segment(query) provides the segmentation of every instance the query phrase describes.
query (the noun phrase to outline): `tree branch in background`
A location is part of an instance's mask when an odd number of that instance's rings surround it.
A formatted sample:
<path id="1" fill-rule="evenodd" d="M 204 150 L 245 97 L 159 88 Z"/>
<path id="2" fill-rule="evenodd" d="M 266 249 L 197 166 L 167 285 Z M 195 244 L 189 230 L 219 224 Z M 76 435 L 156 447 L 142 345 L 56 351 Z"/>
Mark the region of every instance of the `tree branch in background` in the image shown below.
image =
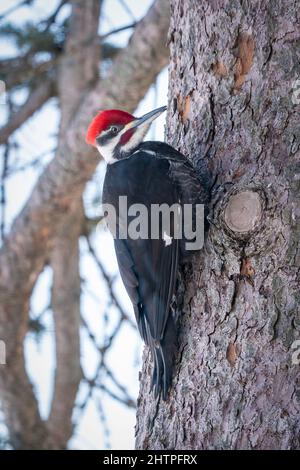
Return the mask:
<path id="1" fill-rule="evenodd" d="M 113 281 L 106 272 L 103 266 L 98 258 L 92 245 L 89 236 L 86 236 L 86 240 L 88 248 L 90 254 L 94 260 L 101 274 L 104 279 L 109 292 L 109 295 L 113 303 L 118 309 L 121 314 L 121 320 L 125 320 L 129 321 L 129 322 L 134 329 L 136 325 L 132 322 L 130 320 L 126 313 L 122 307 L 115 294 L 113 288 Z"/>
<path id="2" fill-rule="evenodd" d="M 135 21 L 135 17 L 133 13 L 129 7 L 125 0 L 118 0 L 118 1 L 126 12 L 130 18 L 134 21 Z"/>
<path id="3" fill-rule="evenodd" d="M 44 104 L 53 96 L 54 92 L 54 85 L 53 81 L 49 80 L 41 82 L 29 95 L 28 98 L 24 104 L 15 112 L 12 115 L 9 119 L 7 124 L 0 129 L 0 144 L 6 143 L 11 134 L 17 129 L 30 117 L 37 111 L 41 109 Z"/>
<path id="4" fill-rule="evenodd" d="M 9 149 L 9 144 L 7 143 L 4 150 L 2 168 L 1 176 L 0 191 L 0 238 L 3 242 L 5 235 L 5 217 L 6 197 L 6 191 L 5 184 L 7 176 L 8 169 Z"/>
<path id="5" fill-rule="evenodd" d="M 55 387 L 48 426 L 51 435 L 55 436 L 56 441 L 55 449 L 64 449 L 73 432 L 72 414 L 76 397 L 82 376 L 80 361 L 80 294 L 81 290 L 79 268 L 79 240 L 82 230 L 82 222 L 84 218 L 84 212 L 81 196 L 73 202 L 55 236 L 53 249 L 49 260 L 53 271 L 52 300 L 52 306 L 55 329 L 56 357 Z M 64 139 L 65 130 L 79 104 L 81 97 L 84 93 L 88 84 L 92 81 L 96 82 L 98 66 L 96 57 L 99 57 L 98 46 L 93 44 L 88 48 L 81 47 L 88 37 L 97 37 L 101 2 L 97 0 L 72 0 L 72 13 L 69 23 L 69 30 L 61 63 L 58 84 L 58 89 L 61 112 L 60 131 L 60 139 Z"/>
<path id="6" fill-rule="evenodd" d="M 11 7 L 10 8 L 0 15 L 0 21 L 1 21 L 7 16 L 13 13 L 18 9 L 24 6 L 30 6 L 33 2 L 35 0 L 24 0 Z"/>
<path id="7" fill-rule="evenodd" d="M 41 62 L 36 62 L 34 55 L 26 54 L 20 57 L 7 59 L 0 61 L 0 77 L 5 83 L 6 87 L 6 91 L 9 91 L 15 87 L 20 86 L 24 86 L 30 83 L 33 79 L 40 82 L 42 77 L 46 76 L 47 81 L 49 77 L 48 73 L 51 72 L 57 63 L 57 58 L 56 58 Z"/>
<path id="8" fill-rule="evenodd" d="M 55 448 L 57 441 L 53 428 L 49 428 L 48 423 L 41 420 L 36 400 L 24 366 L 23 344 L 28 325 L 28 308 L 30 296 L 37 279 L 55 246 L 56 235 L 62 231 L 65 223 L 70 220 L 68 216 L 78 209 L 85 184 L 91 177 L 98 163 L 99 159 L 95 152 L 84 143 L 84 136 L 91 117 L 102 107 L 118 107 L 133 112 L 163 67 L 168 63 L 168 50 L 165 45 L 169 21 L 169 0 L 156 0 L 144 18 L 136 27 L 128 46 L 116 57 L 111 68 L 109 77 L 93 86 L 93 73 L 86 88 L 84 98 L 80 97 L 80 104 L 74 107 L 75 101 L 65 105 L 56 155 L 40 178 L 29 200 L 20 214 L 16 219 L 0 253 L 0 338 L 6 342 L 7 363 L 4 369 L 0 369 L 0 384 L 6 420 L 11 433 L 11 440 L 14 448 Z M 74 92 L 69 88 L 67 67 L 74 51 L 70 48 L 62 62 L 61 77 L 59 83 L 62 107 L 64 97 Z M 92 2 L 72 1 L 73 9 L 82 8 L 84 15 Z M 97 68 L 99 59 L 95 55 L 95 63 L 90 65 Z M 88 56 L 84 66 L 89 67 Z M 73 217 L 72 221 L 77 227 L 77 221 Z M 77 87 L 81 82 L 77 76 Z M 66 446 L 67 442 L 62 442 L 61 447 Z M 71 283 L 78 282 L 72 278 Z"/>
<path id="9" fill-rule="evenodd" d="M 44 157 L 55 153 L 56 147 L 55 148 L 49 149 L 32 158 L 32 160 L 21 165 L 16 165 L 8 166 L 8 171 L 7 169 L 6 177 L 10 177 L 15 174 L 19 172 L 23 172 L 31 168 L 32 169 L 37 169 L 42 166 L 45 166 L 45 163 L 43 161 Z M 91 227 L 94 222 L 91 219 L 90 223 L 89 221 Z"/>
<path id="10" fill-rule="evenodd" d="M 63 6 L 67 3 L 68 0 L 61 0 L 57 7 L 47 20 L 44 21 L 45 26 L 43 30 L 46 33 L 54 22 L 55 22 L 58 15 Z"/>
<path id="11" fill-rule="evenodd" d="M 102 42 L 110 36 L 125 31 L 129 29 L 133 29 L 137 24 L 137 23 L 135 20 L 133 23 L 114 29 L 104 34 L 99 37 L 100 41 L 101 42 Z"/>
<path id="12" fill-rule="evenodd" d="M 66 444 L 73 434 L 72 415 L 74 404 L 82 375 L 80 363 L 80 340 L 79 336 L 80 324 L 80 286 L 78 241 L 81 230 L 81 223 L 83 212 L 82 205 L 80 214 L 78 208 L 80 204 L 74 200 L 75 215 L 72 210 L 67 215 L 64 227 L 57 235 L 55 242 L 55 247 L 51 256 L 51 265 L 53 272 L 52 299 L 52 306 L 55 328 L 56 360 L 55 385 L 50 415 L 48 422 L 48 428 L 51 435 L 55 436 L 55 449 L 65 448 Z"/>

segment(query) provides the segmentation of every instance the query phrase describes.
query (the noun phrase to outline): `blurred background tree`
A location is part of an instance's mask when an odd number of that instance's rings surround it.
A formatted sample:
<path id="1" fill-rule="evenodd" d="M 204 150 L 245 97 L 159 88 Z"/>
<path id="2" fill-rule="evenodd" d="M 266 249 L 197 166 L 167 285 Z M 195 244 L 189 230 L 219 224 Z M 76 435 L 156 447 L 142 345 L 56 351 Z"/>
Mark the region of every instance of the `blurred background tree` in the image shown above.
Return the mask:
<path id="1" fill-rule="evenodd" d="M 167 36 L 169 17 L 168 0 L 78 0 L 47 2 L 39 0 L 1 2 L 0 19 L 0 35 L 1 49 L 0 78 L 7 92 L 2 95 L 0 141 L 2 145 L 0 171 L 0 227 L 2 248 L 0 254 L 0 339 L 6 343 L 6 365 L 0 365 L 0 394 L 2 414 L 2 447 L 18 449 L 45 449 L 122 447 L 133 446 L 133 440 L 140 346 L 128 299 L 119 278 L 110 237 L 103 227 L 100 207 L 103 167 L 96 152 L 85 144 L 85 132 L 92 117 L 102 108 L 121 108 L 133 113 L 139 105 L 140 112 L 165 103 L 166 75 L 158 76 L 168 62 Z"/>

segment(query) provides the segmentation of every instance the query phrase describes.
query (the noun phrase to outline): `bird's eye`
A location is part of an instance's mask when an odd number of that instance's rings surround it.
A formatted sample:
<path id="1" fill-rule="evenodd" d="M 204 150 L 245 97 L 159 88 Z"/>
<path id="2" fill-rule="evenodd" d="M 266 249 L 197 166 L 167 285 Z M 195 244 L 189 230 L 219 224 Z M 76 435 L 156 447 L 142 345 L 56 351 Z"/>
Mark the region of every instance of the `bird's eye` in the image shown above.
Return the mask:
<path id="1" fill-rule="evenodd" d="M 118 128 L 115 126 L 111 126 L 109 129 L 109 131 L 113 133 L 117 133 L 118 132 Z"/>

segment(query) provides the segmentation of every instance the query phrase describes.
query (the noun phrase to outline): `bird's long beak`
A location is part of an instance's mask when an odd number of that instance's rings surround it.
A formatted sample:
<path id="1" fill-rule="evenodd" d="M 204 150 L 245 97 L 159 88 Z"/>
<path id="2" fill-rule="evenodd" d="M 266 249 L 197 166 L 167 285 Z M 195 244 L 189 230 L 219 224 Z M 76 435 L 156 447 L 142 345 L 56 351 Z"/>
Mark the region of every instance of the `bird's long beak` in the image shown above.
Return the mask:
<path id="1" fill-rule="evenodd" d="M 126 131 L 130 129 L 132 129 L 142 125 L 148 125 L 154 120 L 167 109 L 167 106 L 163 106 L 152 111 L 139 118 L 137 118 L 132 121 L 125 126 Z"/>

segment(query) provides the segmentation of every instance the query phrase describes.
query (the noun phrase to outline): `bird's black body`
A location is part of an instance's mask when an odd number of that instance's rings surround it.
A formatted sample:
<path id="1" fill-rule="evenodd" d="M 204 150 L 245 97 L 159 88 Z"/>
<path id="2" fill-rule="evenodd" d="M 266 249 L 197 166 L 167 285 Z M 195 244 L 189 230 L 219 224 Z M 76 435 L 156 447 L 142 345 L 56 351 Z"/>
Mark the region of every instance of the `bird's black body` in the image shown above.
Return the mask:
<path id="1" fill-rule="evenodd" d="M 172 379 L 172 367 L 176 350 L 177 337 L 174 318 L 170 306 L 175 290 L 178 268 L 183 256 L 182 246 L 180 240 L 174 239 L 167 244 L 161 235 L 158 239 L 125 239 L 115 238 L 115 248 L 121 276 L 127 291 L 132 302 L 140 334 L 145 342 L 151 349 L 154 362 L 152 385 L 157 395 L 161 393 L 165 399 Z M 137 203 L 144 204 L 150 210 L 151 204 L 166 204 L 170 206 L 176 203 L 204 203 L 205 193 L 196 176 L 194 168 L 184 156 L 168 145 L 158 142 L 144 142 L 137 146 L 128 156 L 108 166 L 105 178 L 103 192 L 103 203 L 112 205 L 116 208 L 118 225 L 122 224 L 123 220 L 128 215 L 119 212 L 119 196 L 127 196 L 128 207 Z M 171 224 L 170 238 L 174 235 L 174 228 Z"/>

